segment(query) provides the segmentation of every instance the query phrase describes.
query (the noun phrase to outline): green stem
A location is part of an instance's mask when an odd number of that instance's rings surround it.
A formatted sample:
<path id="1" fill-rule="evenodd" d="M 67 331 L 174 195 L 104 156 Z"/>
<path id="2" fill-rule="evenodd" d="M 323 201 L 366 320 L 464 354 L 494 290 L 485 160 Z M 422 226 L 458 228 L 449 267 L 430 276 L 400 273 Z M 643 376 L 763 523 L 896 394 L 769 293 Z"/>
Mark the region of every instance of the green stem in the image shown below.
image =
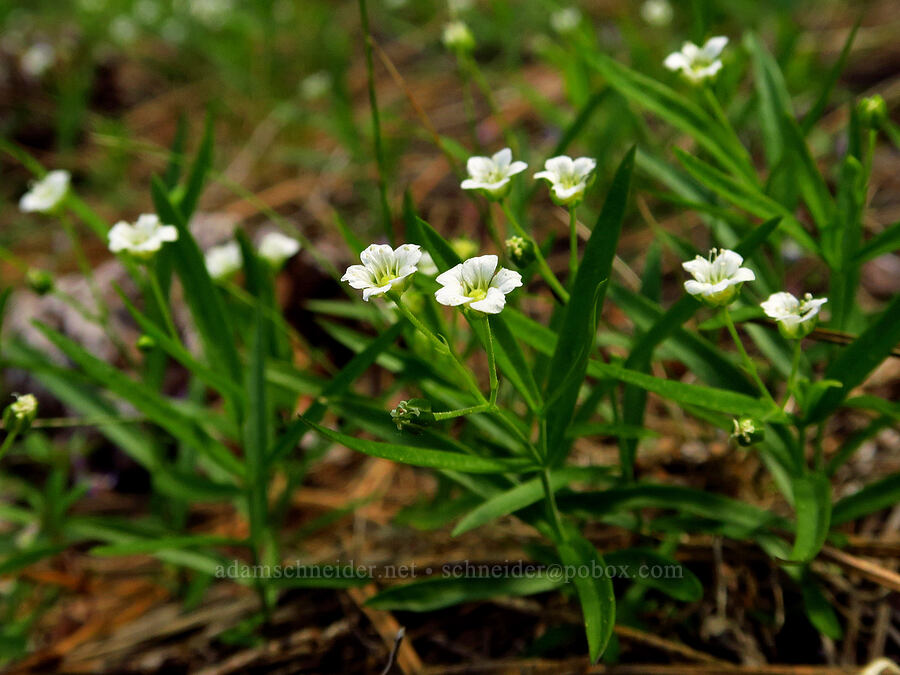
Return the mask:
<path id="1" fill-rule="evenodd" d="M 489 367 L 490 389 L 490 404 L 494 405 L 496 401 L 499 389 L 499 382 L 497 374 L 497 369 L 490 318 L 485 321 L 486 325 L 486 331 L 487 341 L 486 348 Z"/>
<path id="2" fill-rule="evenodd" d="M 487 412 L 491 410 L 496 406 L 491 402 L 450 411 L 438 412 L 433 413 L 434 419 L 437 421 L 456 418 L 478 413 Z"/>
<path id="3" fill-rule="evenodd" d="M 569 210 L 570 242 L 570 261 L 569 270 L 570 274 L 569 281 L 570 288 L 573 286 L 578 267 L 578 249 L 577 226 L 577 221 L 575 207 L 571 206 Z"/>
<path id="4" fill-rule="evenodd" d="M 460 61 L 464 66 L 472 80 L 483 96 L 492 115 L 500 126 L 504 138 L 514 155 L 518 154 L 518 149 L 516 140 L 511 131 L 494 98 L 492 90 L 480 69 L 476 60 L 467 54 L 460 54 Z"/>
<path id="5" fill-rule="evenodd" d="M 498 254 L 501 258 L 505 257 L 505 250 L 500 232 L 493 211 L 492 205 L 489 201 L 487 205 L 486 222 L 489 235 L 496 248 L 497 248 Z"/>
<path id="6" fill-rule="evenodd" d="M 560 300 L 565 304 L 569 302 L 569 294 L 562 285 L 551 270 L 536 241 L 524 231 L 513 214 L 508 204 L 506 199 L 500 201 L 501 206 L 507 219 L 514 230 L 519 236 L 531 242 L 535 252 L 535 256 L 541 276 L 551 288 Z"/>
<path id="7" fill-rule="evenodd" d="M 788 380 L 787 387 L 784 400 L 781 409 L 785 409 L 790 398 L 794 391 L 795 382 L 799 367 L 802 339 L 796 339 L 793 350 L 791 370 Z"/>
<path id="8" fill-rule="evenodd" d="M 723 319 L 728 330 L 742 358 L 744 366 L 756 384 L 764 398 L 765 398 L 775 407 L 779 407 L 761 379 L 754 363 L 745 349 L 736 329 L 727 307 L 722 307 L 722 313 Z"/>
<path id="9" fill-rule="evenodd" d="M 167 329 L 172 337 L 177 343 L 180 339 L 176 328 L 167 302 L 160 286 L 156 271 L 152 266 L 148 265 L 146 269 L 146 275 L 152 292 Z"/>
<path id="10" fill-rule="evenodd" d="M 5 439 L 0 447 L 0 460 L 3 457 L 12 445 L 16 438 L 18 434 L 18 430 L 14 430 L 7 434 Z"/>
<path id="11" fill-rule="evenodd" d="M 375 157 L 378 169 L 378 184 L 384 231 L 389 241 L 394 245 L 393 221 L 387 195 L 385 163 L 378 105 L 375 87 L 372 42 L 367 11 L 366 0 L 358 0 L 363 33 L 365 59 L 367 74 L 368 95 L 370 104 Z"/>
<path id="12" fill-rule="evenodd" d="M 548 467 L 544 467 L 540 473 L 541 480 L 545 494 L 545 499 L 552 523 L 558 535 L 560 542 L 564 543 L 567 539 L 552 487 L 550 477 L 550 471 Z"/>

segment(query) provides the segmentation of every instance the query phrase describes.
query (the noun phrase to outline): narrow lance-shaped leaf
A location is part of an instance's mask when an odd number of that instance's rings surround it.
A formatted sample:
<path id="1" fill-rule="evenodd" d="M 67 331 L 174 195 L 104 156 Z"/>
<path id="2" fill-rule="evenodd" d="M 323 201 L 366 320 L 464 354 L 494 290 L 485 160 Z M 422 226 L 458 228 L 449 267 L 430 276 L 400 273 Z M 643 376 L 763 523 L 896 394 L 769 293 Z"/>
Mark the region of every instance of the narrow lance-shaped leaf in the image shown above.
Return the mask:
<path id="1" fill-rule="evenodd" d="M 597 317 L 602 306 L 606 283 L 609 277 L 625 213 L 636 149 L 632 148 L 623 159 L 610 185 L 604 205 L 585 248 L 558 333 L 559 337 L 551 362 L 546 388 L 546 404 L 548 463 L 558 462 L 564 457 L 568 444 L 565 438 L 565 432 L 571 420 L 593 343 Z"/>
<path id="2" fill-rule="evenodd" d="M 813 559 L 821 549 L 828 534 L 832 509 L 831 500 L 831 487 L 828 478 L 822 474 L 809 474 L 793 479 L 793 492 L 797 523 L 797 531 L 792 554 L 792 561 L 805 563 Z"/>
<path id="3" fill-rule="evenodd" d="M 546 572 L 537 571 L 526 576 L 456 576 L 432 578 L 407 584 L 394 586 L 382 591 L 367 601 L 367 606 L 382 610 L 423 612 L 433 611 L 467 602 L 474 602 L 502 596 L 527 596 L 552 590 L 563 584 L 562 579 L 550 577 Z M 452 565 L 444 565 L 452 572 Z"/>

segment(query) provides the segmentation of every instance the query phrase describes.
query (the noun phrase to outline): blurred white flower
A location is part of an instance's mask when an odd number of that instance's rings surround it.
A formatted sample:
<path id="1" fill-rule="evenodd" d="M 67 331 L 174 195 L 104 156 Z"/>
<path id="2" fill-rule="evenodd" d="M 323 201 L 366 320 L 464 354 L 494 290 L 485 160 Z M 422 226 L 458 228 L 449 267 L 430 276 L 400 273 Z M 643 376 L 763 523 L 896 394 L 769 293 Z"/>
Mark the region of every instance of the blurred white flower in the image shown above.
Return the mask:
<path id="1" fill-rule="evenodd" d="M 422 254 L 420 246 L 412 244 L 404 244 L 394 249 L 387 245 L 372 244 L 360 253 L 361 265 L 349 266 L 340 281 L 347 281 L 353 289 L 363 290 L 363 300 L 368 301 L 370 297 L 384 294 L 391 291 L 403 292 L 411 279 L 411 275 L 415 273 Z"/>
<path id="2" fill-rule="evenodd" d="M 712 306 L 721 307 L 730 304 L 737 295 L 743 282 L 755 280 L 755 273 L 748 268 L 742 267 L 743 257 L 733 251 L 725 249 L 711 249 L 708 259 L 697 256 L 692 260 L 683 263 L 683 268 L 695 278 L 684 283 L 685 291 Z"/>
<path id="3" fill-rule="evenodd" d="M 813 330 L 817 321 L 817 316 L 822 306 L 828 302 L 827 298 L 814 299 L 810 293 L 806 293 L 801 301 L 790 293 L 786 292 L 779 292 L 770 295 L 768 299 L 760 304 L 767 316 L 776 321 L 779 329 L 783 336 L 789 339 L 797 339 L 805 337 Z"/>
<path id="4" fill-rule="evenodd" d="M 646 0 L 641 7 L 641 16 L 649 25 L 660 27 L 667 25 L 671 22 L 674 14 L 673 9 L 668 0 Z"/>
<path id="5" fill-rule="evenodd" d="M 20 57 L 20 66 L 22 71 L 27 77 L 35 79 L 40 78 L 54 63 L 56 59 L 56 52 L 52 45 L 45 42 L 38 42 L 28 47 Z"/>
<path id="6" fill-rule="evenodd" d="M 9 406 L 10 414 L 18 420 L 32 420 L 36 417 L 38 406 L 38 399 L 32 394 L 26 394 L 24 395 L 14 394 L 16 401 Z"/>
<path id="7" fill-rule="evenodd" d="M 260 240 L 258 248 L 258 252 L 259 256 L 275 267 L 280 267 L 283 263 L 300 251 L 301 246 L 300 242 L 279 232 L 272 231 L 265 234 Z"/>
<path id="8" fill-rule="evenodd" d="M 241 267 L 243 263 L 242 252 L 237 242 L 229 241 L 227 243 L 211 248 L 206 252 L 205 261 L 208 272 L 213 279 L 219 281 L 224 280 L 236 273 Z"/>
<path id="9" fill-rule="evenodd" d="M 673 71 L 679 71 L 692 83 L 699 83 L 715 76 L 723 66 L 719 57 L 728 42 L 728 38 L 723 36 L 711 37 L 701 48 L 691 42 L 684 42 L 681 52 L 674 52 L 667 57 L 664 62 L 665 67 Z"/>
<path id="10" fill-rule="evenodd" d="M 443 305 L 452 306 L 464 305 L 474 310 L 488 314 L 496 314 L 502 311 L 506 302 L 505 296 L 514 289 L 522 285 L 521 275 L 517 272 L 503 268 L 497 269 L 498 259 L 497 255 L 485 255 L 466 260 L 440 275 L 435 280 L 443 286 L 435 294 L 436 300 Z"/>
<path id="11" fill-rule="evenodd" d="M 475 47 L 475 40 L 473 35 L 467 25 L 462 20 L 455 20 L 448 23 L 444 26 L 442 38 L 443 44 L 449 49 L 453 51 L 469 51 Z"/>
<path id="12" fill-rule="evenodd" d="M 109 33 L 113 40 L 120 45 L 128 45 L 136 40 L 138 32 L 138 28 L 134 20 L 125 15 L 119 15 L 113 19 L 109 26 Z"/>
<path id="13" fill-rule="evenodd" d="M 306 77 L 300 82 L 299 89 L 302 99 L 309 101 L 318 99 L 328 93 L 332 85 L 332 77 L 330 73 L 323 70 L 312 74 Z"/>
<path id="14" fill-rule="evenodd" d="M 452 15 L 469 10 L 474 6 L 474 0 L 447 0 L 448 9 L 451 14 Z"/>
<path id="15" fill-rule="evenodd" d="M 391 10 L 396 10 L 402 8 L 408 4 L 408 0 L 384 0 L 384 3 L 387 8 Z"/>
<path id="16" fill-rule="evenodd" d="M 30 190 L 22 196 L 19 202 L 19 209 L 24 212 L 32 212 L 51 213 L 57 208 L 64 198 L 68 191 L 71 177 L 68 171 L 62 170 L 55 170 L 46 174 L 44 178 L 33 183 Z"/>
<path id="17" fill-rule="evenodd" d="M 550 183 L 552 200 L 560 206 L 575 206 L 583 200 L 585 190 L 589 183 L 596 165 L 596 160 L 588 157 L 582 157 L 575 159 L 564 155 L 548 159 L 544 165 L 544 170 L 535 174 L 535 179 L 545 179 Z"/>
<path id="18" fill-rule="evenodd" d="M 474 156 L 469 158 L 467 162 L 467 170 L 470 177 L 461 182 L 462 189 L 471 190 L 480 190 L 488 197 L 495 200 L 501 199 L 507 195 L 511 186 L 510 181 L 511 177 L 527 169 L 527 163 L 520 161 L 512 162 L 512 154 L 510 148 L 505 148 L 490 157 Z"/>
<path id="19" fill-rule="evenodd" d="M 424 275 L 429 276 L 433 276 L 437 274 L 439 270 L 430 253 L 426 252 L 423 252 L 418 264 L 418 271 Z"/>
<path id="20" fill-rule="evenodd" d="M 153 257 L 166 242 L 175 242 L 178 238 L 178 231 L 174 226 L 162 224 L 156 214 L 141 214 L 134 224 L 122 221 L 115 224 L 108 232 L 109 248 L 112 253 L 127 253 L 141 260 L 147 260 Z"/>
<path id="21" fill-rule="evenodd" d="M 550 24 L 554 31 L 562 35 L 570 33 L 577 29 L 581 21 L 581 13 L 577 7 L 571 6 L 554 11 L 550 17 Z"/>
<path id="22" fill-rule="evenodd" d="M 187 4 L 191 14 L 198 20 L 210 28 L 217 29 L 222 27 L 234 9 L 234 0 L 192 0 Z"/>

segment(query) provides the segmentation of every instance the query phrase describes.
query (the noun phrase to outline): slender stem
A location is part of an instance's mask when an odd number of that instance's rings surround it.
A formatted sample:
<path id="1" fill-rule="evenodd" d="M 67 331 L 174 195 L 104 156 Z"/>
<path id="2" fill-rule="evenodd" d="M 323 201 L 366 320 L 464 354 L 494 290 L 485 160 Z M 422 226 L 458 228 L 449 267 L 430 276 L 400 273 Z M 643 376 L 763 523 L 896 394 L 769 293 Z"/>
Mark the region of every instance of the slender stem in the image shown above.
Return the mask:
<path id="1" fill-rule="evenodd" d="M 518 235 L 524 239 L 529 240 L 532 244 L 534 249 L 537 264 L 542 277 L 547 283 L 563 303 L 568 303 L 569 299 L 569 294 L 562 285 L 551 270 L 536 241 L 524 231 L 513 214 L 505 198 L 500 203 L 505 215 L 511 226 Z"/>
<path id="2" fill-rule="evenodd" d="M 437 421 L 456 418 L 472 414 L 491 411 L 495 405 L 491 402 L 450 411 L 438 412 L 433 413 L 434 419 Z"/>
<path id="3" fill-rule="evenodd" d="M 745 349 L 741 340 L 738 334 L 727 307 L 722 307 L 722 313 L 723 319 L 728 330 L 742 358 L 745 368 L 751 376 L 755 382 L 763 396 L 776 407 L 779 407 L 761 379 L 754 363 Z"/>
<path id="4" fill-rule="evenodd" d="M 499 385 L 493 339 L 490 318 L 485 321 L 486 325 L 486 331 L 487 341 L 486 348 L 489 367 L 490 389 L 490 402 L 493 406 L 496 401 L 499 389 Z"/>
<path id="5" fill-rule="evenodd" d="M 179 341 L 179 337 L 167 302 L 161 289 L 155 269 L 149 265 L 146 267 L 146 275 L 153 294 L 167 329 L 174 340 Z"/>
<path id="6" fill-rule="evenodd" d="M 578 247 L 576 211 L 574 206 L 569 206 L 569 213 L 570 239 L 570 263 L 569 270 L 570 274 L 569 281 L 570 288 L 573 286 L 578 267 Z"/>
<path id="7" fill-rule="evenodd" d="M 791 371 L 788 379 L 787 388 L 782 406 L 781 406 L 784 410 L 794 391 L 795 380 L 798 372 L 801 352 L 802 339 L 796 339 L 793 350 Z"/>
<path id="8" fill-rule="evenodd" d="M 375 87 L 372 43 L 367 10 L 366 0 L 358 0 L 363 33 L 365 59 L 367 74 L 368 94 L 371 112 L 375 158 L 378 168 L 378 184 L 384 231 L 390 242 L 394 244 L 393 221 L 387 196 L 385 163 L 380 122 L 380 118 Z"/>
<path id="9" fill-rule="evenodd" d="M 544 490 L 547 507 L 554 527 L 562 543 L 567 539 L 552 487 L 550 477 L 550 471 L 548 467 L 544 467 L 540 473 L 541 480 Z"/>
<path id="10" fill-rule="evenodd" d="M 16 438 L 18 434 L 18 430 L 14 430 L 7 434 L 5 439 L 0 447 L 0 460 L 2 458 L 12 445 Z"/>
<path id="11" fill-rule="evenodd" d="M 427 337 L 437 349 L 439 353 L 444 353 L 449 355 L 456 368 L 463 376 L 469 389 L 480 403 L 488 403 L 487 399 L 483 396 L 473 375 L 460 361 L 448 344 L 442 340 L 432 331 L 403 303 L 400 294 L 390 292 L 389 296 L 394 302 L 399 310 L 416 329 Z"/>
<path id="12" fill-rule="evenodd" d="M 515 155 L 518 153 L 518 149 L 516 140 L 511 131 L 494 98 L 492 90 L 480 69 L 476 60 L 467 54 L 461 54 L 459 58 L 473 81 L 483 96 L 491 113 L 501 128 L 505 141 Z"/>
<path id="13" fill-rule="evenodd" d="M 493 212 L 492 203 L 488 202 L 486 216 L 486 220 L 489 236 L 497 249 L 500 256 L 505 258 L 505 251 L 500 231 L 499 231 L 497 222 Z"/>

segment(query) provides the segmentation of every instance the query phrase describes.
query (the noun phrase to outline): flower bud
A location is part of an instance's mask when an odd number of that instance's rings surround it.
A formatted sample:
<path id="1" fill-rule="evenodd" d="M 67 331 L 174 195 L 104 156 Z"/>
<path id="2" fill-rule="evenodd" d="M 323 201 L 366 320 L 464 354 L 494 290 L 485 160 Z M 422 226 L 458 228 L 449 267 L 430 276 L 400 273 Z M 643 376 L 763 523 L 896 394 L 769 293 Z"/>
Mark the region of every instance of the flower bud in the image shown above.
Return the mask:
<path id="1" fill-rule="evenodd" d="M 742 416 L 741 418 L 733 420 L 734 426 L 734 430 L 731 436 L 740 446 L 747 447 L 764 440 L 764 426 L 757 420 L 748 416 Z"/>
<path id="2" fill-rule="evenodd" d="M 863 126 L 874 129 L 880 128 L 888 119 L 887 108 L 885 101 L 881 95 L 876 94 L 870 97 L 864 98 L 857 103 L 857 112 L 860 121 Z"/>
<path id="3" fill-rule="evenodd" d="M 31 394 L 22 395 L 14 394 L 17 400 L 6 408 L 3 415 L 3 419 L 4 427 L 8 433 L 23 433 L 27 431 L 37 416 L 38 402 L 35 396 Z"/>
<path id="4" fill-rule="evenodd" d="M 29 268 L 26 273 L 25 281 L 29 288 L 38 295 L 44 296 L 54 289 L 54 278 L 49 272 L 35 268 Z"/>
<path id="5" fill-rule="evenodd" d="M 452 51 L 459 53 L 470 52 L 475 46 L 475 39 L 467 25 L 463 22 L 459 20 L 454 20 L 445 25 L 442 39 L 445 46 Z"/>
<path id="6" fill-rule="evenodd" d="M 157 344 L 155 339 L 151 336 L 147 334 L 142 334 L 138 339 L 136 343 L 137 348 L 142 352 L 147 352 L 151 351 L 156 348 Z"/>
<path id="7" fill-rule="evenodd" d="M 513 236 L 506 240 L 505 244 L 507 256 L 515 265 L 521 269 L 525 268 L 535 260 L 535 254 L 534 245 L 531 240 L 526 239 L 520 236 Z"/>
<path id="8" fill-rule="evenodd" d="M 479 249 L 478 244 L 468 237 L 461 236 L 453 239 L 450 242 L 451 247 L 460 259 L 465 260 L 477 255 Z"/>
<path id="9" fill-rule="evenodd" d="M 434 416 L 432 412 L 431 403 L 426 399 L 408 399 L 400 402 L 390 413 L 392 420 L 399 430 L 407 429 L 411 431 L 419 431 L 434 421 Z"/>

